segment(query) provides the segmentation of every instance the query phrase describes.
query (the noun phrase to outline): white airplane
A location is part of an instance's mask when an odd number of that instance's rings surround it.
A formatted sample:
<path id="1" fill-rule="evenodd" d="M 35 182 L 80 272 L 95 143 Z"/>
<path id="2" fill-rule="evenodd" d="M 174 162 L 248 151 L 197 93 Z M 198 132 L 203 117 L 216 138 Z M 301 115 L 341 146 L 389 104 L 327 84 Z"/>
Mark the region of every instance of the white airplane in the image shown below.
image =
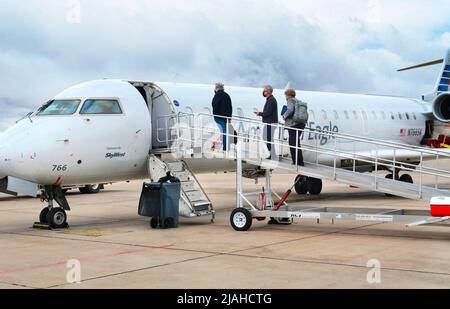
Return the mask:
<path id="1" fill-rule="evenodd" d="M 168 147 L 167 143 L 158 140 L 158 118 L 180 112 L 202 113 L 210 108 L 214 88 L 210 85 L 142 82 L 106 79 L 83 83 L 66 89 L 0 135 L 0 192 L 35 196 L 38 189 L 42 189 L 42 196 L 49 204 L 40 214 L 41 222 L 49 222 L 54 226 L 59 226 L 67 221 L 65 210 L 70 209 L 61 187 L 114 182 L 148 178 L 147 166 L 149 151 Z M 432 136 L 432 123 L 437 120 L 443 123 L 450 123 L 450 49 L 444 59 L 419 66 L 444 63 L 433 95 L 417 99 L 381 96 L 300 91 L 297 96 L 307 102 L 310 110 L 309 128 L 327 131 L 354 134 L 382 140 L 411 145 L 420 145 L 425 136 Z M 254 113 L 255 108 L 261 110 L 265 100 L 259 88 L 227 87 L 226 91 L 230 94 L 233 100 L 234 113 L 238 116 L 256 119 Z M 191 167 L 194 172 L 215 172 L 229 169 L 229 162 L 208 164 L 208 160 L 200 160 Z M 324 134 L 303 134 L 303 144 L 313 146 L 317 143 L 324 146 L 328 141 Z M 282 89 L 273 92 L 280 106 L 285 102 Z M 312 190 L 319 194 L 323 184 L 320 180 L 315 182 L 319 188 Z M 355 150 L 353 144 L 341 144 L 342 148 L 348 147 Z M 409 163 L 419 158 L 403 158 Z M 53 201 L 57 202 L 62 207 L 53 207 Z M 356 151 L 368 151 L 367 147 Z"/>

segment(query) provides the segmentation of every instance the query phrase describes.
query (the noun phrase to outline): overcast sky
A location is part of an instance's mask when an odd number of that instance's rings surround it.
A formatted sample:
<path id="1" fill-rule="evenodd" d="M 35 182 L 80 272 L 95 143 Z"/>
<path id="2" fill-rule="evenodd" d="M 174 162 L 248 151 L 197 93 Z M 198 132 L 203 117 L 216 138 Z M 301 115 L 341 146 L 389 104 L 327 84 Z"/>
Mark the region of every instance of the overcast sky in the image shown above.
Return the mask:
<path id="1" fill-rule="evenodd" d="M 419 0 L 181 0 L 0 0 L 0 131 L 11 125 L 16 120 L 65 88 L 77 83 L 98 78 L 117 78 L 204 83 L 223 81 L 227 84 L 258 87 L 270 83 L 283 89 L 288 82 L 298 89 L 307 90 L 386 94 L 417 97 L 432 90 L 437 78 L 439 66 L 405 73 L 397 73 L 395 69 L 415 63 L 441 58 L 450 46 L 450 6 L 447 0 L 424 1 Z"/>

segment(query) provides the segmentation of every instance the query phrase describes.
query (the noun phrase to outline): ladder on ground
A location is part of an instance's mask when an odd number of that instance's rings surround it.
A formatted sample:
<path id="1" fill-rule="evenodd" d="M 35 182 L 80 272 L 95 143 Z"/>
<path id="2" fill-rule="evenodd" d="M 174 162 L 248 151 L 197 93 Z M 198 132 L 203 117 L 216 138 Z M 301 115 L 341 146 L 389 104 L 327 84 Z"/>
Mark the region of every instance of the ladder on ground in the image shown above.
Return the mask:
<path id="1" fill-rule="evenodd" d="M 272 144 L 282 156 L 273 160 L 266 160 L 267 154 L 263 131 L 263 124 L 258 120 L 240 117 L 224 118 L 231 123 L 237 132 L 237 137 L 232 129 L 225 133 L 219 133 L 213 115 L 204 113 L 193 114 L 179 113 L 162 117 L 158 121 L 170 122 L 170 126 L 158 126 L 157 137 L 161 142 L 166 142 L 170 147 L 168 151 L 180 158 L 192 159 L 219 158 L 235 161 L 240 155 L 245 166 L 259 169 L 298 174 L 320 179 L 325 179 L 387 194 L 418 200 L 428 200 L 435 196 L 450 196 L 450 172 L 447 168 L 431 167 L 426 165 L 427 160 L 450 160 L 450 152 L 383 141 L 359 136 L 307 128 L 302 131 L 297 130 L 297 135 L 316 136 L 315 145 L 307 144 L 297 145 L 296 149 L 301 149 L 306 159 L 304 167 L 292 165 L 288 157 L 289 149 L 285 133 L 288 128 L 281 125 L 274 125 L 275 137 Z M 228 142 L 237 138 L 242 150 L 238 153 L 232 144 L 230 150 L 224 153 L 212 146 L 218 139 L 217 135 L 227 136 Z M 416 183 L 409 183 L 392 176 L 398 175 L 399 171 L 411 173 L 414 177 Z M 370 167 L 372 173 L 362 172 L 361 166 Z M 385 175 L 386 170 L 392 173 L 390 178 Z M 320 145 L 324 139 L 329 142 L 324 145 Z M 349 144 L 353 146 L 353 150 L 347 149 Z M 411 158 L 416 158 L 412 161 L 407 161 Z"/>
<path id="2" fill-rule="evenodd" d="M 181 160 L 170 159 L 166 161 L 154 154 L 150 154 L 148 160 L 148 169 L 151 181 L 156 182 L 161 178 L 166 176 L 168 171 L 173 176 L 179 179 L 181 183 L 180 215 L 188 218 L 206 216 L 212 216 L 213 221 L 215 216 L 215 211 L 211 202 L 201 185 L 195 176 L 190 170 L 185 162 Z"/>

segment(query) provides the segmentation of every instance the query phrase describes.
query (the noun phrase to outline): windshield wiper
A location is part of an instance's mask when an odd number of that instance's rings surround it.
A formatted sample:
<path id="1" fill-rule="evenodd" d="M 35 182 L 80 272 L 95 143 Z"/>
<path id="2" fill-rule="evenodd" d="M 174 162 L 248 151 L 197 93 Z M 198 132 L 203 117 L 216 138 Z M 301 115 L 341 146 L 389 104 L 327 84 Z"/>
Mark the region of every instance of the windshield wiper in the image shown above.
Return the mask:
<path id="1" fill-rule="evenodd" d="M 18 123 L 26 118 L 28 118 L 32 124 L 33 122 L 31 116 L 33 113 L 34 112 L 29 112 L 29 113 L 17 121 L 15 122 Z"/>

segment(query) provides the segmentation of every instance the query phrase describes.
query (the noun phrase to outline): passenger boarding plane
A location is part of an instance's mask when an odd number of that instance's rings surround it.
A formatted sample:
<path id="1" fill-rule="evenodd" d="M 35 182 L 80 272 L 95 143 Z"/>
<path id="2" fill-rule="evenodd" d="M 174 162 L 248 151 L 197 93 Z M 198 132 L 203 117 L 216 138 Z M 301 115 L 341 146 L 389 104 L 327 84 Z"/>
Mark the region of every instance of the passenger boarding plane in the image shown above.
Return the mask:
<path id="1" fill-rule="evenodd" d="M 168 115 L 174 115 L 179 112 L 202 113 L 210 110 L 214 86 L 189 84 L 146 82 L 105 79 L 83 83 L 66 89 L 0 135 L 0 192 L 14 195 L 21 194 L 36 196 L 37 189 L 42 190 L 42 195 L 48 203 L 48 207 L 44 208 L 40 216 L 41 222 L 49 221 L 54 227 L 65 223 L 67 218 L 65 211 L 70 209 L 62 189 L 66 186 L 106 183 L 148 178 L 149 172 L 147 167 L 149 152 L 170 147 L 158 138 L 158 118 Z M 313 129 L 358 135 L 397 143 L 420 146 L 424 138 L 433 136 L 433 122 L 450 123 L 450 49 L 444 59 L 412 68 L 443 62 L 443 67 L 433 94 L 417 99 L 383 96 L 300 91 L 296 96 L 308 104 L 310 117 L 308 126 Z M 254 114 L 255 109 L 262 109 L 264 102 L 260 88 L 226 87 L 233 100 L 235 116 L 257 119 Z M 210 164 L 204 158 L 191 166 L 192 172 L 209 172 L 228 171 L 232 165 L 225 160 Z M 329 141 L 326 135 L 306 133 L 302 137 L 304 145 L 326 145 Z M 282 90 L 275 90 L 274 94 L 281 106 L 285 102 Z M 338 144 L 343 150 L 347 147 L 354 151 L 354 144 Z M 418 158 L 403 157 L 404 162 L 419 162 Z M 322 184 L 319 179 L 313 191 L 320 193 Z M 57 202 L 62 207 L 53 207 L 53 201 Z M 372 149 L 355 149 L 362 152 Z"/>

